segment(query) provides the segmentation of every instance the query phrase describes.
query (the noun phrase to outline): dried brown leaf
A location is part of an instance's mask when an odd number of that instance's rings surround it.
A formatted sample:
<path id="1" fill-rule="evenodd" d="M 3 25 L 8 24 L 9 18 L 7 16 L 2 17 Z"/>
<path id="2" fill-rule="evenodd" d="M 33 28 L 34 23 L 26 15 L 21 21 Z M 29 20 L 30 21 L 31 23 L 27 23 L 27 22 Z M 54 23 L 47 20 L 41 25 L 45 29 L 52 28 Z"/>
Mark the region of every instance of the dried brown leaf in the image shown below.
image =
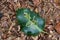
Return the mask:
<path id="1" fill-rule="evenodd" d="M 55 29 L 60 35 L 60 21 L 59 23 L 57 23 L 56 27 L 55 25 Z"/>
<path id="2" fill-rule="evenodd" d="M 43 1 L 41 0 L 33 0 L 34 5 L 37 6 Z"/>
<path id="3" fill-rule="evenodd" d="M 55 5 L 60 5 L 60 0 L 55 0 L 53 1 L 57 4 Z"/>

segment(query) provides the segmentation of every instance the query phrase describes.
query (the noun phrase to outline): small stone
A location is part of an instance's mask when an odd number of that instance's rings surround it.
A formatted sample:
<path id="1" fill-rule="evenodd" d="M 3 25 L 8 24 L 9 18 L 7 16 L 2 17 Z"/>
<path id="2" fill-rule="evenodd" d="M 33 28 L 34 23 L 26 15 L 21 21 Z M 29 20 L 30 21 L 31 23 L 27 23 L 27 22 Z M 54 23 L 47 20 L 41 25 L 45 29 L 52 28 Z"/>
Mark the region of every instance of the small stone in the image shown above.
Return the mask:
<path id="1" fill-rule="evenodd" d="M 17 0 L 14 0 L 14 2 L 17 2 Z"/>
<path id="2" fill-rule="evenodd" d="M 51 34 L 53 34 L 53 31 L 50 31 Z"/>
<path id="3" fill-rule="evenodd" d="M 53 35 L 49 35 L 49 38 L 53 37 L 51 36 Z"/>

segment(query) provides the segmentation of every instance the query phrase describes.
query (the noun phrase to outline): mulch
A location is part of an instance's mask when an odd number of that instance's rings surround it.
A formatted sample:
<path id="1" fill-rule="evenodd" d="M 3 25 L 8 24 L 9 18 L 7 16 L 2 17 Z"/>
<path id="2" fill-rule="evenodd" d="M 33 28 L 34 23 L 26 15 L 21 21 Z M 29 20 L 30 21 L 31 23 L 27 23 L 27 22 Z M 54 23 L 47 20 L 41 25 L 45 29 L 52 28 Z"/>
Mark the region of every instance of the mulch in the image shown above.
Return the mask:
<path id="1" fill-rule="evenodd" d="M 60 40 L 60 33 L 59 35 L 60 31 L 56 30 L 58 24 L 60 24 L 60 1 L 58 0 L 0 0 L 0 40 Z M 16 10 L 19 8 L 29 8 L 37 13 L 43 18 L 46 20 L 45 29 L 43 30 L 49 34 L 41 33 L 39 33 L 41 34 L 35 37 L 31 36 L 29 36 L 24 35 L 24 33 L 20 31 L 21 27 L 20 29 L 20 24 L 19 26 L 16 20 Z M 58 30 L 60 28 L 59 26 Z M 56 29 L 55 27 L 56 25 Z"/>

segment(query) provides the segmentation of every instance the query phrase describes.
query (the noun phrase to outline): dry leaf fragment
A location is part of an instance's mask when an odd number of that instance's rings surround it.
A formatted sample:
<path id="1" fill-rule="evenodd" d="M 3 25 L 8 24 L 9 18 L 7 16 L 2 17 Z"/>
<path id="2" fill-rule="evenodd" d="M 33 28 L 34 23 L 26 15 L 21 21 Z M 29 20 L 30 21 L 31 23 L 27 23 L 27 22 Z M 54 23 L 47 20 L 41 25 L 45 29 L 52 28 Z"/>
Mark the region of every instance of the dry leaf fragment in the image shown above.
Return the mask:
<path id="1" fill-rule="evenodd" d="M 36 7 L 35 12 L 38 13 L 38 8 L 37 9 Z"/>
<path id="2" fill-rule="evenodd" d="M 41 0 L 33 0 L 34 5 L 37 6 L 43 1 Z"/>
<path id="3" fill-rule="evenodd" d="M 60 0 L 55 0 L 53 1 L 57 4 L 55 5 L 60 5 Z"/>
<path id="4" fill-rule="evenodd" d="M 55 29 L 60 35 L 60 23 L 57 23 L 56 27 L 55 25 Z"/>

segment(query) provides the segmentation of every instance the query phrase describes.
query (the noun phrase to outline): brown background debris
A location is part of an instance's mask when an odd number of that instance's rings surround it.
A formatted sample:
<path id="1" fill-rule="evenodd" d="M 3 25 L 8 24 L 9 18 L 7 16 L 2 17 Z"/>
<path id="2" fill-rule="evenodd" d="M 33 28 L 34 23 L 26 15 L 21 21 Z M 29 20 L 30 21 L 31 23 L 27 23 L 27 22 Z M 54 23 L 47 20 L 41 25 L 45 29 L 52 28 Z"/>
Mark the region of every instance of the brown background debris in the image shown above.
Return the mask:
<path id="1" fill-rule="evenodd" d="M 0 0 L 0 11 L 3 15 L 3 16 L 0 21 L 0 40 L 60 40 L 60 33 L 59 35 L 60 31 L 60 22 L 59 24 L 60 20 L 60 0 Z M 39 33 L 41 34 L 35 37 L 31 36 L 29 36 L 23 35 L 25 34 L 20 31 L 20 28 L 21 30 L 20 25 L 17 24 L 16 17 L 16 12 L 15 11 L 19 8 L 29 8 L 37 13 L 43 18 L 44 18 L 46 22 L 44 31 L 48 33 L 48 34 L 43 33 Z M 55 30 L 56 30 L 56 31 L 55 32 Z"/>

